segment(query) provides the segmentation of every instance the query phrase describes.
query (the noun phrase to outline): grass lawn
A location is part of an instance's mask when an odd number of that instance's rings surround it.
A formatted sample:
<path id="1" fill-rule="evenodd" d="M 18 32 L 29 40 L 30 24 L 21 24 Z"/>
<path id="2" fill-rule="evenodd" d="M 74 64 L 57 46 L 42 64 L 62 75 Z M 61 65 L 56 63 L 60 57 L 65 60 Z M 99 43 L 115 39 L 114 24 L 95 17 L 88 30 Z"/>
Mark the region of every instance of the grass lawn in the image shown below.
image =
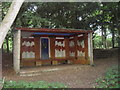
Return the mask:
<path id="1" fill-rule="evenodd" d="M 5 81 L 3 88 L 66 88 L 68 87 L 64 85 L 64 84 L 56 82 L 57 83 L 50 83 L 43 81 L 30 82 L 20 81 Z"/>

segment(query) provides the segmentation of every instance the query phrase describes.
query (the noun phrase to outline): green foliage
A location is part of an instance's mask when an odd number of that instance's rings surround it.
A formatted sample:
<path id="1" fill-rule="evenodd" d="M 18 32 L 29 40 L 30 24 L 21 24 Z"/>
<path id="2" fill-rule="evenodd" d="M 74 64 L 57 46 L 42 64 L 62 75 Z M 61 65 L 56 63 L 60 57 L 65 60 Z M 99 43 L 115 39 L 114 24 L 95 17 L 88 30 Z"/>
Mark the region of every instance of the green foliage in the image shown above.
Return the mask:
<path id="1" fill-rule="evenodd" d="M 108 29 L 111 34 L 111 36 L 114 31 L 114 36 L 115 38 L 113 44 L 114 42 L 115 47 L 118 47 L 119 37 L 120 34 L 118 33 L 120 30 L 119 31 L 120 24 L 119 26 L 118 21 L 120 17 L 120 15 L 117 14 L 118 12 L 119 7 L 117 2 L 110 3 L 102 2 L 103 3 L 97 2 L 71 2 L 55 2 L 57 3 L 51 2 L 44 3 L 42 2 L 25 2 L 22 6 L 17 16 L 17 17 L 12 26 L 11 29 L 8 34 L 6 40 L 4 44 L 4 49 L 8 49 L 5 51 L 12 50 L 12 44 L 7 45 L 9 44 L 6 43 L 14 43 L 8 38 L 12 38 L 13 36 L 13 31 L 15 27 L 27 27 L 46 28 L 70 28 L 92 30 L 97 31 L 95 30 L 101 29 L 104 35 L 102 36 L 103 38 L 107 37 L 106 33 Z M 102 43 L 104 42 L 108 42 L 110 46 L 111 45 L 110 41 L 107 41 L 108 38 L 104 39 L 98 38 L 100 37 L 94 37 L 96 38 L 94 43 L 95 43 L 96 48 L 102 48 L 102 44 L 104 48 L 106 46 Z M 2 19 L 5 16 L 11 3 L 9 2 L 3 2 L 2 5 Z M 98 28 L 99 27 L 101 28 Z"/>
<path id="2" fill-rule="evenodd" d="M 30 82 L 22 81 L 17 81 L 19 82 L 15 81 L 5 81 L 3 88 L 66 88 L 68 87 L 64 85 L 64 84 L 56 82 L 57 83 L 50 83 L 43 81 Z"/>
<path id="3" fill-rule="evenodd" d="M 118 72 L 118 69 L 120 69 L 120 67 L 116 66 L 112 66 L 114 67 L 108 69 L 105 75 L 105 77 L 101 77 L 96 80 L 96 83 L 95 88 L 120 88 L 120 72 Z"/>
<path id="4" fill-rule="evenodd" d="M 93 46 L 94 44 L 94 49 L 100 48 L 99 49 L 105 48 L 102 46 L 102 37 L 100 35 L 96 35 L 94 39 L 93 38 L 94 43 Z M 112 38 L 110 37 L 109 36 L 106 40 L 107 45 L 107 49 L 112 48 L 112 41 L 111 43 Z M 114 43 L 116 44 L 118 43 Z M 118 45 L 116 45 L 116 46 L 117 46 Z"/>
<path id="5" fill-rule="evenodd" d="M 98 35 L 94 38 L 94 48 L 102 48 L 102 37 Z"/>

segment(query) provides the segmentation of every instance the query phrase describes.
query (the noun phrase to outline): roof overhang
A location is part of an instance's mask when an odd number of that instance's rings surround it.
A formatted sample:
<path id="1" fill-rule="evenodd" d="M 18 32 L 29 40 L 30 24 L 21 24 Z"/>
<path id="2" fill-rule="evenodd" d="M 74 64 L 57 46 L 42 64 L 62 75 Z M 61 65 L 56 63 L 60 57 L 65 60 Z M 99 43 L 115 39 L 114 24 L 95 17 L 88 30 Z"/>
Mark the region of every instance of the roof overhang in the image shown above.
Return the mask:
<path id="1" fill-rule="evenodd" d="M 30 32 L 38 32 L 51 33 L 73 33 L 77 34 L 80 33 L 78 34 L 82 33 L 80 34 L 88 33 L 92 33 L 94 31 L 90 30 L 86 30 L 76 29 L 55 29 L 41 28 L 16 28 L 16 30 L 18 30 Z"/>

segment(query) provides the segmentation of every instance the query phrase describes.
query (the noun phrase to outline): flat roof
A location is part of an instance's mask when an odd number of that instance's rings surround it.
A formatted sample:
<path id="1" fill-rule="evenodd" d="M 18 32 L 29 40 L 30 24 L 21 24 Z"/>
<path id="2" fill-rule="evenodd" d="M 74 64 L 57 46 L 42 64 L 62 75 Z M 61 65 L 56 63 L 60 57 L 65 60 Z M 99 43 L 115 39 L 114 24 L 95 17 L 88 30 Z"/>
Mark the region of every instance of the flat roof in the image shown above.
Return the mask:
<path id="1" fill-rule="evenodd" d="M 20 28 L 18 27 L 14 29 L 23 31 L 32 32 L 38 32 L 51 33 L 70 33 L 79 34 L 90 33 L 94 32 L 92 30 L 88 30 L 76 29 L 58 29 L 54 28 L 56 29 L 43 28 Z"/>

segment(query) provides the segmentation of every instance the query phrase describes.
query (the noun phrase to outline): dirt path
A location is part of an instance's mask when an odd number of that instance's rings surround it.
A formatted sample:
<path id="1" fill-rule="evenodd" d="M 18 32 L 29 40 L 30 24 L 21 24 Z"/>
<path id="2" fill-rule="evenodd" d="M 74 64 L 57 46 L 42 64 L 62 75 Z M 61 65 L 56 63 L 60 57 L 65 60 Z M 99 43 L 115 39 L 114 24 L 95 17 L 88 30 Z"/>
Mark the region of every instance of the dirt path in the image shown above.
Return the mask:
<path id="1" fill-rule="evenodd" d="M 69 87 L 72 88 L 92 88 L 92 86 L 94 83 L 96 78 L 103 76 L 105 73 L 106 69 L 114 65 L 116 65 L 119 63 L 117 62 L 118 58 L 116 56 L 115 58 L 103 59 L 94 60 L 95 64 L 95 66 L 93 67 L 89 65 L 67 65 L 57 66 L 53 66 L 41 67 L 45 69 L 47 68 L 47 69 L 51 68 L 54 69 L 58 68 L 61 70 L 57 70 L 50 72 L 44 72 L 42 73 L 38 76 L 20 76 L 15 74 L 12 68 L 8 67 L 4 68 L 3 71 L 3 75 L 6 79 L 7 80 L 14 80 L 18 81 L 19 80 L 34 81 L 43 80 L 41 81 L 55 82 L 59 82 L 63 83 Z"/>

